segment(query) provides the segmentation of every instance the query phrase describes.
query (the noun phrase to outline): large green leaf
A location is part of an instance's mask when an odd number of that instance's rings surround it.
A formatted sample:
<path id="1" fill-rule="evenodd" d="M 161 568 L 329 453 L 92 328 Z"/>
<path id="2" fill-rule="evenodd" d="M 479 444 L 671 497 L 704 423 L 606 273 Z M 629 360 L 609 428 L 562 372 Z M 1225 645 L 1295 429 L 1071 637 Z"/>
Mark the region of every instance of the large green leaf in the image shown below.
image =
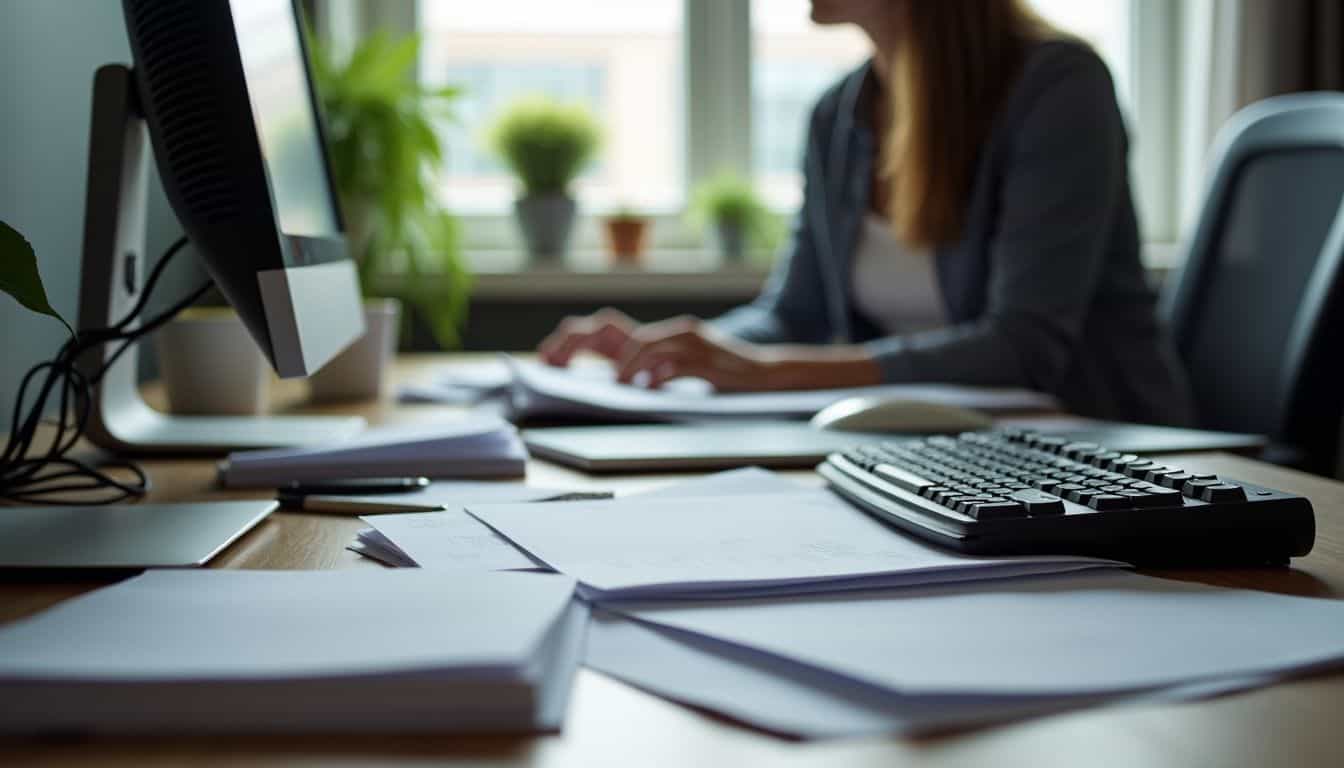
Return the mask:
<path id="1" fill-rule="evenodd" d="M 74 330 L 50 304 L 41 280 L 32 246 L 19 232 L 0 220 L 0 288 L 30 310 L 59 319 L 74 336 Z"/>

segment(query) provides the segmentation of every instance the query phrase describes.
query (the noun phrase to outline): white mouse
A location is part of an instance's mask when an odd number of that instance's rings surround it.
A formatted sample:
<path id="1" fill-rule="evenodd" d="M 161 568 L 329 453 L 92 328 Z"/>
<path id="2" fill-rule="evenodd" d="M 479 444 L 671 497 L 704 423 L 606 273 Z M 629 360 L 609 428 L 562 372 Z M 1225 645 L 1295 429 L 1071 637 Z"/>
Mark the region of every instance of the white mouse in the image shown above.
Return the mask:
<path id="1" fill-rule="evenodd" d="M 821 410 L 811 420 L 812 426 L 829 430 L 866 432 L 925 433 L 955 433 L 989 428 L 994 421 L 982 412 L 950 405 L 898 398 L 867 396 L 856 396 L 841 400 Z"/>

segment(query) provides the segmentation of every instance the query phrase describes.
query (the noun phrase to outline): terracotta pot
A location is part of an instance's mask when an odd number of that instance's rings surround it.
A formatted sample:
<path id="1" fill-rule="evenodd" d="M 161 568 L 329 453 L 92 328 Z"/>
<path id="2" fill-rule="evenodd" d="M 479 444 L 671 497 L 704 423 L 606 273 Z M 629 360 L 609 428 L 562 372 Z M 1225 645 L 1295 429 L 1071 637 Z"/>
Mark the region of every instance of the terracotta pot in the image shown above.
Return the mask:
<path id="1" fill-rule="evenodd" d="M 637 264 L 641 261 L 645 251 L 651 222 L 645 218 L 609 218 L 604 221 L 613 263 L 629 265 Z"/>

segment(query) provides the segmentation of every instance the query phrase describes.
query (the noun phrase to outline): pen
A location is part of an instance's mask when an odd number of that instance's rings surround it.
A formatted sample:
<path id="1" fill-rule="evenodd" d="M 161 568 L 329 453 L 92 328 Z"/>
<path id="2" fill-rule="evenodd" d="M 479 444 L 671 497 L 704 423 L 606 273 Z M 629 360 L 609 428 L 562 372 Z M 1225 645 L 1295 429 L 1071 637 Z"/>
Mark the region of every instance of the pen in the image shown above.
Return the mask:
<path id="1" fill-rule="evenodd" d="M 390 511 L 399 508 L 392 500 L 385 504 L 353 498 L 347 500 L 340 497 L 390 496 L 429 488 L 430 482 L 426 477 L 403 477 L 399 478 L 367 478 L 310 482 L 292 482 L 278 489 L 277 500 L 285 507 L 310 511 L 349 514 L 360 514 L 373 511 Z M 402 509 L 414 509 L 421 505 L 412 504 Z M 309 497 L 325 497 L 319 499 Z"/>

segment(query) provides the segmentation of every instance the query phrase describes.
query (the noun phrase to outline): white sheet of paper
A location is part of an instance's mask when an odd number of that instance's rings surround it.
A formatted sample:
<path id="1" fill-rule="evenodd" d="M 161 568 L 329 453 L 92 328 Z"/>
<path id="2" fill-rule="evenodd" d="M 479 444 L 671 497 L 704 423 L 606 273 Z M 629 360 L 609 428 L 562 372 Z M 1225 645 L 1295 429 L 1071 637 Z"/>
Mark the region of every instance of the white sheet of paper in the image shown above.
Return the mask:
<path id="1" fill-rule="evenodd" d="M 1273 676 L 1344 660 L 1344 602 L 1209 587 L 1110 571 L 979 584 L 975 587 L 928 587 L 898 591 L 745 602 L 728 605 L 653 605 L 619 608 L 629 616 L 802 662 L 864 683 L 906 693 L 1033 695 L 1100 694 L 1223 679 Z"/>
<path id="2" fill-rule="evenodd" d="M 361 518 L 420 567 L 437 569 L 506 570 L 535 568 L 542 564 L 530 557 L 461 509 L 443 511 L 379 515 Z"/>
<path id="3" fill-rule="evenodd" d="M 463 508 L 467 502 L 481 503 L 526 502 L 544 501 L 568 497 L 573 494 L 588 495 L 593 498 L 604 497 L 610 494 L 528 486 L 514 482 L 441 481 L 432 483 L 428 487 L 405 493 L 364 495 L 315 495 L 307 497 L 309 502 L 322 502 L 329 501 L 365 507 L 385 507 L 408 512 Z"/>
<path id="4" fill-rule="evenodd" d="M 436 483 L 423 493 L 434 492 L 443 505 L 452 507 L 442 512 L 386 514 L 362 518 L 380 537 L 361 536 L 362 545 L 374 549 L 365 554 L 390 565 L 404 565 L 397 556 L 398 551 L 415 565 L 431 568 L 459 568 L 493 570 L 532 569 L 541 564 L 463 510 L 464 505 L 508 500 L 536 502 L 565 492 L 552 489 L 539 489 L 517 484 L 483 483 Z M 778 475 L 759 468 L 743 468 L 675 482 L 644 493 L 648 496 L 677 497 L 787 491 L 801 486 Z M 544 514 L 546 510 L 537 509 L 533 513 Z"/>
<path id="5" fill-rule="evenodd" d="M 514 674 L 531 660 L 546 631 L 558 620 L 572 597 L 573 581 L 564 577 L 529 574 L 479 574 L 468 580 L 448 579 L 419 569 L 334 571 L 157 570 L 68 601 L 34 617 L 0 628 L 0 679 L 122 680 L 265 679 L 388 674 L 418 671 Z"/>
<path id="6" fill-rule="evenodd" d="M 580 580 L 584 595 L 604 599 L 652 596 L 694 598 L 755 590 L 796 593 L 933 582 L 973 576 L 992 579 L 996 569 L 1008 569 L 1011 575 L 1062 571 L 1116 562 L 1070 556 L 970 557 L 938 550 L 898 534 L 824 490 L 796 490 L 782 493 L 677 499 L 619 498 L 611 501 L 571 502 L 548 507 L 544 516 L 524 505 L 468 505 L 468 511 L 543 563 Z"/>
<path id="7" fill-rule="evenodd" d="M 655 389 L 626 384 L 526 361 L 513 361 L 515 381 L 513 396 L 515 412 L 522 416 L 552 415 L 608 417 L 629 416 L 673 420 L 701 418 L 807 418 L 840 399 L 857 395 L 891 397 L 999 412 L 1054 409 L 1059 405 L 1051 396 L 1026 390 L 935 384 L 902 384 L 860 388 L 775 392 L 716 394 L 702 382 L 673 382 L 671 386 Z"/>
<path id="8" fill-rule="evenodd" d="M 1133 697 L 927 695 L 909 695 L 871 686 L 821 669 L 707 637 L 647 624 L 597 610 L 589 627 L 585 666 L 665 698 L 713 711 L 759 728 L 804 739 L 841 738 L 915 732 L 1009 720 L 1105 702 L 1145 703 L 1206 697 L 1270 683 L 1272 678 L 1236 678 L 1169 688 Z"/>

